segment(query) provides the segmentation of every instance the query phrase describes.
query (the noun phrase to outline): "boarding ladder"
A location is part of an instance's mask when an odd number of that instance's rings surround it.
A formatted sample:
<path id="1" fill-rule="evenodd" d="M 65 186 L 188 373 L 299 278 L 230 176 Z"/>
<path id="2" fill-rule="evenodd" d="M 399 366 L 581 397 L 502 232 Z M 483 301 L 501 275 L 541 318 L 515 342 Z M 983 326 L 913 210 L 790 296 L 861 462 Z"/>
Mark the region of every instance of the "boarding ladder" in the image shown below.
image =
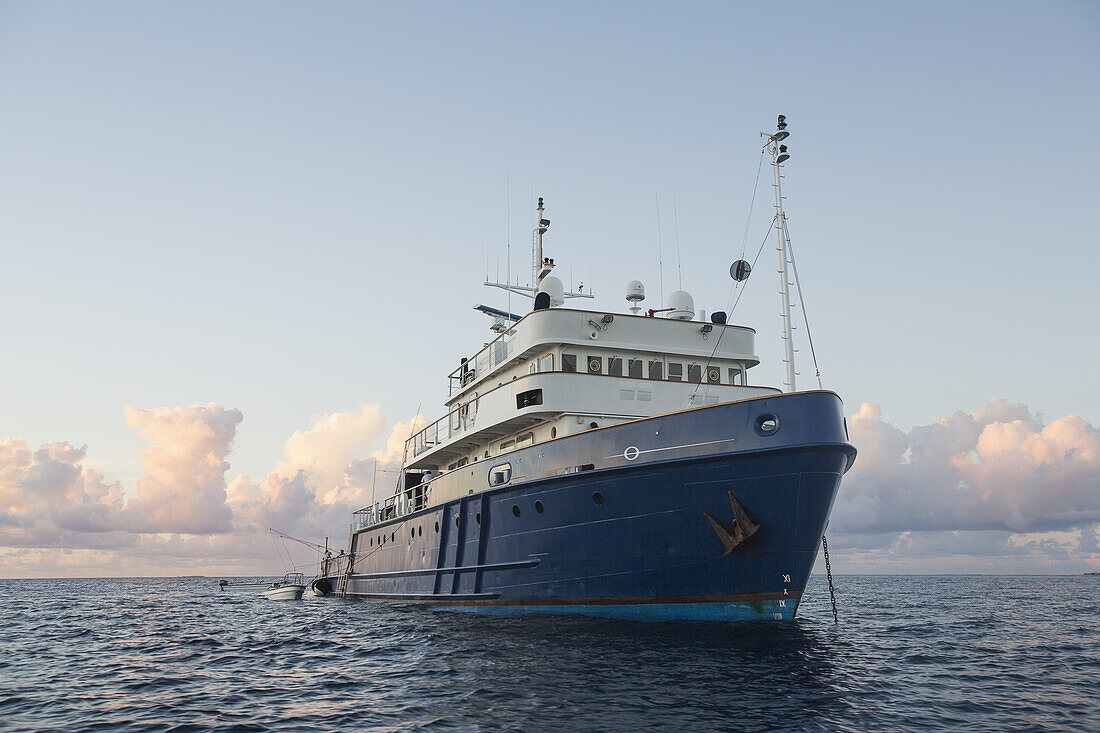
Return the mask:
<path id="1" fill-rule="evenodd" d="M 341 576 L 340 584 L 337 595 L 342 598 L 346 598 L 349 579 L 352 571 L 353 561 L 353 554 L 348 554 L 345 568 Z"/>

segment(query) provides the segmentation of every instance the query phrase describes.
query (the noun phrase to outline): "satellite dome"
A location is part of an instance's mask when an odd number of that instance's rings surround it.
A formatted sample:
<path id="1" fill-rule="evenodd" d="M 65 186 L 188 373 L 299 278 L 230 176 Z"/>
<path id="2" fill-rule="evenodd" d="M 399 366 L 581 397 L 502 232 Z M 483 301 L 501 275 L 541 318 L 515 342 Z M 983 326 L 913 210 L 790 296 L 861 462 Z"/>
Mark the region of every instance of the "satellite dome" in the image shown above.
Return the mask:
<path id="1" fill-rule="evenodd" d="M 558 307 L 564 304 L 565 300 L 564 293 L 564 286 L 562 282 L 559 278 L 552 276 L 546 276 L 541 281 L 538 288 L 538 292 L 544 292 L 549 295 L 551 307 Z"/>
<path id="2" fill-rule="evenodd" d="M 633 303 L 644 300 L 645 298 L 645 291 L 644 284 L 637 280 L 632 280 L 626 284 L 626 300 Z"/>
<path id="3" fill-rule="evenodd" d="M 685 291 L 677 290 L 672 292 L 667 296 L 666 307 L 673 309 L 667 314 L 667 318 L 679 320 L 692 320 L 695 316 L 693 297 Z"/>

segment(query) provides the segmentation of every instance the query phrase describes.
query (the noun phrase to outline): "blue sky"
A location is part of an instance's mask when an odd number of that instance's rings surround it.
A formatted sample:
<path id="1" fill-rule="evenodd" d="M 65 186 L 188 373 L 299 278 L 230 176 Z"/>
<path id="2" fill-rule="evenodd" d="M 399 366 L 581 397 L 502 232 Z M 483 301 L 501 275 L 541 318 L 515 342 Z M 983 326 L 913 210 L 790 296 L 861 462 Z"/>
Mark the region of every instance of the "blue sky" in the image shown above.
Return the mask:
<path id="1" fill-rule="evenodd" d="M 504 259 L 510 201 L 513 271 L 526 273 L 532 196 L 545 196 L 554 225 L 547 246 L 564 276 L 596 289 L 598 307 L 620 309 L 625 281 L 643 279 L 654 307 L 658 288 L 655 195 L 660 195 L 666 293 L 677 278 L 672 203 L 675 196 L 684 286 L 707 311 L 721 308 L 729 292 L 728 265 L 739 253 L 758 163 L 759 135 L 785 113 L 792 131 L 785 185 L 791 229 L 825 382 L 855 412 L 864 401 L 880 404 L 884 419 L 904 430 L 1004 397 L 1050 419 L 1075 414 L 1091 425 L 1100 421 L 1100 343 L 1091 326 L 1098 255 L 1100 8 L 1095 3 L 734 3 L 382 4 L 7 2 L 0 6 L 0 305 L 6 317 L 0 373 L 0 437 L 89 445 L 86 464 L 130 488 L 140 474 L 144 442 L 122 410 L 215 403 L 244 413 L 229 460 L 234 472 L 263 477 L 283 455 L 286 438 L 320 417 L 376 402 L 389 420 L 439 416 L 447 371 L 487 338 L 486 320 L 468 306 L 504 300 L 478 283 Z M 768 247 L 733 320 L 756 327 L 762 363 L 753 382 L 782 382 L 773 250 Z M 748 238 L 753 253 L 769 225 L 771 191 L 765 167 Z M 807 349 L 802 349 L 801 386 L 813 384 Z"/>

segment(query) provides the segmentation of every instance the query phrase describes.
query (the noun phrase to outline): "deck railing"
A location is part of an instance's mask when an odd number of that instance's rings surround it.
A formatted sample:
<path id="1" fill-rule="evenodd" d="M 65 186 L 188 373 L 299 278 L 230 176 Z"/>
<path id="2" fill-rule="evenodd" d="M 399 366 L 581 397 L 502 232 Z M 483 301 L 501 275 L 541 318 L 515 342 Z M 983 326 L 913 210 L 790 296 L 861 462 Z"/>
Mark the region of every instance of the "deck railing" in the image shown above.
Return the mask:
<path id="1" fill-rule="evenodd" d="M 511 358 L 514 354 L 514 341 L 516 334 L 515 329 L 509 329 L 485 346 L 448 375 L 449 383 L 449 397 L 491 369 Z"/>
<path id="2" fill-rule="evenodd" d="M 413 513 L 427 506 L 431 488 L 431 481 L 405 490 L 380 502 L 376 502 L 353 513 L 352 530 L 356 530 Z"/>

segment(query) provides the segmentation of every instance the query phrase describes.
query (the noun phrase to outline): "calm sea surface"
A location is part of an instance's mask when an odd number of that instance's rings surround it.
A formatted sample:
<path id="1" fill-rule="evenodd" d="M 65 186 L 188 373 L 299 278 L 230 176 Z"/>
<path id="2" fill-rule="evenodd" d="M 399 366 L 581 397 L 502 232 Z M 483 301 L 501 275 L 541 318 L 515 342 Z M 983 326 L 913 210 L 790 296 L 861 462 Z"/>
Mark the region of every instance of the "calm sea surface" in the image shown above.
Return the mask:
<path id="1" fill-rule="evenodd" d="M 701 731 L 728 730 L 932 730 L 947 731 L 1100 730 L 1100 577 L 984 577 L 842 576 L 837 579 L 841 624 L 832 624 L 824 578 L 813 577 L 796 624 L 642 624 L 568 617 L 499 618 L 333 599 L 280 602 L 217 591 L 217 578 L 0 581 L 0 730 L 348 730 Z"/>

